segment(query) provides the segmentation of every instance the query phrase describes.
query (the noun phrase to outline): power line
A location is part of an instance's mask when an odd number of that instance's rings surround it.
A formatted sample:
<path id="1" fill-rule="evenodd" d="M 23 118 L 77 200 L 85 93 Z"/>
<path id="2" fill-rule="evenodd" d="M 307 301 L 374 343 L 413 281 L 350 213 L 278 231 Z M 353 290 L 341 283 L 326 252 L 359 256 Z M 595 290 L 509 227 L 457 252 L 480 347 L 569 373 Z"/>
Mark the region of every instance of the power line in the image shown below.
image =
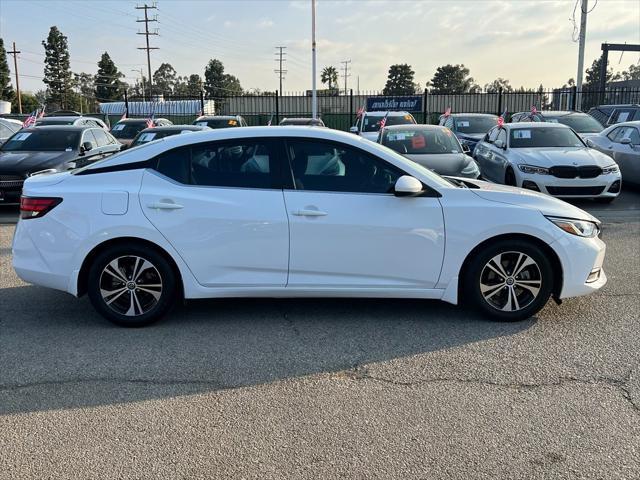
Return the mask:
<path id="1" fill-rule="evenodd" d="M 158 35 L 157 29 L 153 32 L 149 32 L 149 22 L 157 22 L 157 15 L 151 19 L 148 16 L 148 10 L 155 10 L 157 8 L 155 3 L 150 6 L 146 4 L 142 6 L 136 6 L 135 10 L 144 10 L 144 19 L 137 19 L 136 22 L 140 23 L 144 22 L 145 26 L 145 31 L 136 33 L 140 35 L 145 35 L 146 43 L 146 47 L 137 47 L 141 50 L 145 50 L 147 55 L 148 77 L 148 87 L 150 98 L 152 95 L 152 79 L 150 61 L 150 51 L 159 49 L 156 47 L 150 47 L 149 40 L 149 35 Z"/>
<path id="2" fill-rule="evenodd" d="M 344 65 L 343 70 L 344 68 L 344 72 L 342 75 L 344 78 L 344 86 L 345 96 L 347 93 L 347 78 L 352 75 L 349 72 L 349 65 L 351 62 L 350 58 L 347 60 L 339 62 Z"/>
<path id="3" fill-rule="evenodd" d="M 286 62 L 286 59 L 282 58 L 287 54 L 283 51 L 288 47 L 282 46 L 275 47 L 279 52 L 275 54 L 279 57 L 275 60 L 279 62 L 279 68 L 273 71 L 279 75 L 279 92 L 281 97 L 283 93 L 283 77 L 287 72 L 287 70 L 283 70 L 283 62 Z"/>

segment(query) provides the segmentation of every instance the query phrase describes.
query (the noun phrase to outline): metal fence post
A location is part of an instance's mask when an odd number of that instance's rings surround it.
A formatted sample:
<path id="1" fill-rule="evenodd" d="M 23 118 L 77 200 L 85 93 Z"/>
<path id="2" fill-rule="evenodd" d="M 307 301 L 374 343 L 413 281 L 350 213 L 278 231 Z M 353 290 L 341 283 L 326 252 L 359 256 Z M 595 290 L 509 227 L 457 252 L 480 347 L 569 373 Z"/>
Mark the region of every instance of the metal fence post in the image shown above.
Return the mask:
<path id="1" fill-rule="evenodd" d="M 497 115 L 501 115 L 502 113 L 503 95 L 503 91 L 502 87 L 499 87 L 498 94 L 498 108 Z"/>
<path id="2" fill-rule="evenodd" d="M 354 113 L 353 94 L 353 89 L 350 89 L 350 101 L 349 99 L 350 109 L 349 122 L 347 123 L 351 124 L 353 117 Z"/>
<path id="3" fill-rule="evenodd" d="M 128 98 L 127 89 L 124 89 L 124 99 L 125 109 L 126 117 L 129 117 L 129 111 Z"/>
<path id="4" fill-rule="evenodd" d="M 201 110 L 201 114 L 204 115 L 205 115 L 204 106 L 204 91 L 201 89 L 199 93 L 200 102 Z"/>
<path id="5" fill-rule="evenodd" d="M 275 116 L 276 124 L 280 123 L 279 122 L 279 93 L 276 89 L 275 94 Z"/>
<path id="6" fill-rule="evenodd" d="M 575 85 L 571 87 L 570 108 L 570 110 L 575 111 L 577 108 L 578 103 L 577 100 L 577 88 Z"/>
<path id="7" fill-rule="evenodd" d="M 427 108 L 428 92 L 427 88 L 424 89 L 423 98 L 423 122 L 424 124 L 428 124 L 427 115 L 428 110 Z"/>

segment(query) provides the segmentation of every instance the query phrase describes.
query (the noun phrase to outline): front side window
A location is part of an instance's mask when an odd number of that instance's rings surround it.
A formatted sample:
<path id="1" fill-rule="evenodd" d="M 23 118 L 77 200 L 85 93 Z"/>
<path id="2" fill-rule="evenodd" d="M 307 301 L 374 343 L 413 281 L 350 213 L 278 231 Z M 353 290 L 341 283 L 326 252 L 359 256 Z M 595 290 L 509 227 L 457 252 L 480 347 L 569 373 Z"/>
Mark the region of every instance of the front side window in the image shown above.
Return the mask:
<path id="1" fill-rule="evenodd" d="M 634 146 L 640 144 L 640 135 L 637 129 L 633 127 L 626 126 L 624 127 L 619 127 L 609 134 L 609 138 L 616 143 L 621 143 L 623 139 L 629 139 Z"/>
<path id="2" fill-rule="evenodd" d="M 625 127 L 620 127 L 613 129 L 607 136 L 608 139 L 615 142 L 618 137 L 619 136 L 620 136 L 624 128 Z"/>
<path id="3" fill-rule="evenodd" d="M 487 138 L 487 142 L 492 143 L 497 139 L 500 129 L 498 127 L 494 127 L 491 131 L 489 131 Z"/>
<path id="4" fill-rule="evenodd" d="M 287 145 L 294 185 L 297 190 L 383 194 L 392 193 L 397 179 L 404 174 L 400 169 L 364 151 L 338 143 L 312 140 L 288 140 Z"/>
<path id="5" fill-rule="evenodd" d="M 506 131 L 503 129 L 499 129 L 498 135 L 496 141 L 498 140 L 502 141 L 503 146 L 506 146 L 507 138 Z"/>
<path id="6" fill-rule="evenodd" d="M 583 147 L 585 146 L 581 139 L 570 128 L 546 127 L 538 128 L 525 128 L 511 129 L 510 136 L 510 148 L 528 148 L 551 147 Z"/>
<path id="7" fill-rule="evenodd" d="M 382 144 L 401 154 L 436 154 L 463 153 L 459 144 L 456 138 L 450 130 L 445 128 L 423 129 L 407 129 L 400 130 L 396 129 L 391 130 L 385 129 L 383 133 Z"/>
<path id="8" fill-rule="evenodd" d="M 2 151 L 75 151 L 79 147 L 81 132 L 76 130 L 75 131 L 35 129 L 32 131 L 20 131 L 12 136 L 1 148 Z"/>
<path id="9" fill-rule="evenodd" d="M 111 142 L 110 138 L 108 136 L 104 130 L 98 129 L 92 129 L 92 131 L 96 139 L 98 147 L 106 146 L 110 144 Z"/>

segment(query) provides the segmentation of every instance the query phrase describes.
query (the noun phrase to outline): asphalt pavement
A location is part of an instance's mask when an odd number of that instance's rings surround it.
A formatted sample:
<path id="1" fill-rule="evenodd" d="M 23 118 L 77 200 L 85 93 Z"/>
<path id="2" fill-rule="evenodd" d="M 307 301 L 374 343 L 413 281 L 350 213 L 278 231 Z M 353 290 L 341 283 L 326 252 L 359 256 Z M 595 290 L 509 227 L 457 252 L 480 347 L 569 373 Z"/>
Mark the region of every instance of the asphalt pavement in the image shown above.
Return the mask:
<path id="1" fill-rule="evenodd" d="M 25 284 L 11 270 L 10 245 L 16 209 L 0 210 L 0 279 L 0 479 L 35 478 L 196 478 L 517 479 L 554 478 L 638 479 L 640 467 L 640 193 L 626 190 L 614 204 L 576 203 L 605 221 L 607 286 L 595 295 L 548 304 L 535 318 L 510 325 L 488 321 L 467 310 L 439 302 L 414 300 L 262 299 L 204 300 L 177 307 L 167 319 L 149 328 L 131 330 L 114 327 L 95 314 L 87 299 Z"/>

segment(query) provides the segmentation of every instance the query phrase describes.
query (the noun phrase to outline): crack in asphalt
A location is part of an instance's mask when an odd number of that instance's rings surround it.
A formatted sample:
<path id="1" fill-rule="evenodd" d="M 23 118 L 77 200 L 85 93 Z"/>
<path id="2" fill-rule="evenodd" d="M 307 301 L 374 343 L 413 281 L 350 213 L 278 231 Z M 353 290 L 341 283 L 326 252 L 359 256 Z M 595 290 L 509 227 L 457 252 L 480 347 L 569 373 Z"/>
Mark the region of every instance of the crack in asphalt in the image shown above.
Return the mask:
<path id="1" fill-rule="evenodd" d="M 630 369 L 625 376 L 621 378 L 605 377 L 581 378 L 568 376 L 560 376 L 557 380 L 548 382 L 527 383 L 521 382 L 512 383 L 478 379 L 448 378 L 444 377 L 425 379 L 420 379 L 412 381 L 400 381 L 378 376 L 371 375 L 366 367 L 357 366 L 343 373 L 355 380 L 369 380 L 398 386 L 407 387 L 424 384 L 441 383 L 463 383 L 522 390 L 531 390 L 539 388 L 561 386 L 566 383 L 583 384 L 602 384 L 611 386 L 619 390 L 622 396 L 635 411 L 640 414 L 640 404 L 634 400 L 628 385 L 633 373 L 634 368 Z"/>

